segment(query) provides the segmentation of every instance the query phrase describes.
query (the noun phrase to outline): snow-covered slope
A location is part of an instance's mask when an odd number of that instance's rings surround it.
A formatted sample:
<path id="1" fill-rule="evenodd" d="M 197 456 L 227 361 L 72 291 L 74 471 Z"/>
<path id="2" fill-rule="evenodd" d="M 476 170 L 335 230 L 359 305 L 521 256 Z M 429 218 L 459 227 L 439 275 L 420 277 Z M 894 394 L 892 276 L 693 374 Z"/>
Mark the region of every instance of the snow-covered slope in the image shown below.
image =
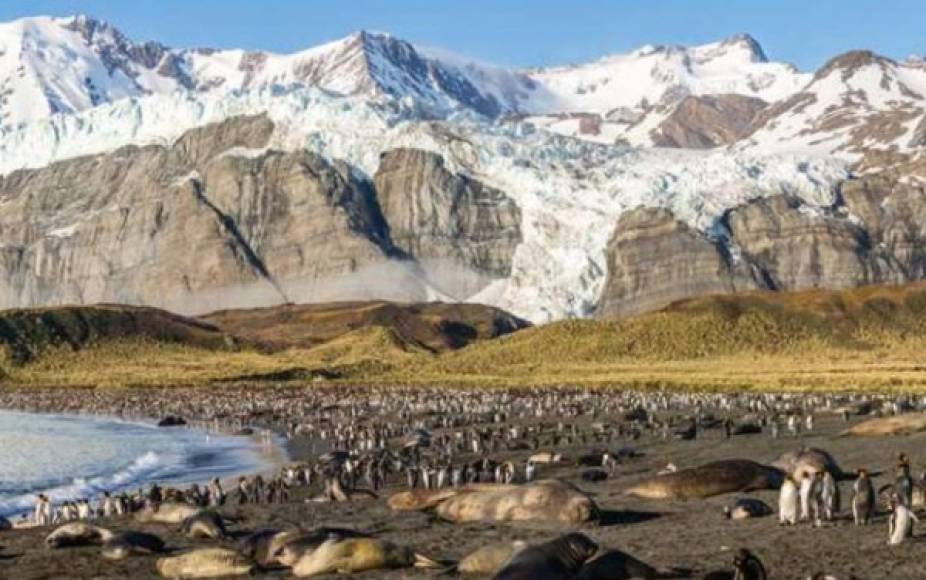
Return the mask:
<path id="1" fill-rule="evenodd" d="M 317 89 L 294 87 L 287 89 L 260 88 L 231 95 L 212 93 L 178 93 L 117 102 L 74 115 L 61 115 L 0 134 L 0 173 L 22 165 L 42 166 L 55 159 L 110 150 L 131 143 L 167 142 L 180 136 L 186 129 L 237 115 L 267 112 L 277 126 L 270 147 L 288 150 L 307 148 L 334 159 L 344 159 L 371 177 L 376 170 L 382 151 L 398 147 L 422 148 L 443 155 L 451 171 L 466 173 L 509 194 L 521 209 L 523 242 L 515 252 L 511 276 L 490 286 L 479 295 L 455 297 L 497 305 L 535 321 L 589 314 L 596 302 L 605 278 L 604 249 L 619 215 L 629 208 L 644 206 L 669 207 L 680 219 L 709 232 L 725 209 L 754 198 L 787 191 L 803 197 L 812 205 L 832 204 L 834 185 L 847 175 L 840 162 L 787 154 L 765 155 L 749 153 L 734 156 L 723 151 L 641 150 L 596 144 L 533 129 L 529 124 L 496 124 L 477 116 L 452 122 L 416 120 L 417 109 L 406 101 L 333 96 Z M 229 151 L 228 155 L 245 155 L 249 152 Z"/>
<path id="2" fill-rule="evenodd" d="M 127 97 L 184 90 L 225 91 L 298 84 L 318 87 L 339 94 L 412 98 L 428 107 L 430 115 L 444 116 L 464 110 L 492 117 L 509 114 L 546 114 L 593 113 L 621 123 L 641 117 L 658 104 L 672 103 L 687 95 L 737 93 L 772 101 L 799 91 L 809 78 L 789 65 L 769 62 L 757 43 L 747 35 L 697 47 L 646 47 L 626 55 L 615 55 L 587 65 L 531 70 L 511 70 L 479 63 L 435 49 L 422 49 L 384 33 L 359 32 L 335 41 L 289 55 L 237 50 L 171 49 L 154 42 L 135 43 L 107 23 L 83 16 L 69 18 L 36 17 L 0 25 L 0 123 L 8 125 L 41 118 L 60 112 L 74 112 Z"/>
<path id="3" fill-rule="evenodd" d="M 926 142 L 917 132 L 918 127 L 926 128 L 926 71 L 921 60 L 911 59 L 905 62 L 897 62 L 867 51 L 854 51 L 835 57 L 817 72 L 812 81 L 803 90 L 775 104 L 761 116 L 752 135 L 736 147 L 757 151 L 807 151 L 819 154 L 834 154 L 850 160 L 858 160 L 867 153 L 890 150 L 901 154 L 921 150 Z"/>

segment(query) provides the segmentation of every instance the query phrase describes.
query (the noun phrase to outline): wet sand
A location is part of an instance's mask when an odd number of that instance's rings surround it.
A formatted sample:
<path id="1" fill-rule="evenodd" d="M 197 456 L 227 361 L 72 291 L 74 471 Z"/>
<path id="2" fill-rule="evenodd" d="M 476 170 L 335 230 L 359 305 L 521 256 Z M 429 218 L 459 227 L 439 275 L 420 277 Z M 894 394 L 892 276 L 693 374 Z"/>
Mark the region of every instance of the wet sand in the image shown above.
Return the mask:
<path id="1" fill-rule="evenodd" d="M 898 452 L 910 454 L 917 474 L 926 454 L 926 434 L 881 438 L 850 438 L 837 436 L 848 425 L 835 416 L 818 415 L 816 431 L 803 436 L 773 439 L 767 434 L 741 435 L 725 440 L 718 429 L 708 431 L 694 441 L 663 440 L 649 434 L 634 442 L 613 442 L 612 450 L 628 444 L 644 455 L 621 464 L 616 475 L 601 483 L 582 482 L 575 460 L 593 445 L 577 445 L 556 449 L 564 454 L 563 464 L 538 467 L 538 477 L 558 477 L 572 482 L 591 494 L 604 512 L 601 521 L 571 529 L 557 524 L 450 524 L 425 513 L 393 513 L 385 504 L 390 492 L 401 490 L 397 481 L 377 499 L 358 499 L 348 503 L 307 503 L 303 500 L 320 492 L 319 486 L 295 488 L 288 504 L 223 507 L 221 512 L 237 521 L 231 528 L 237 537 L 261 528 L 346 526 L 414 547 L 416 551 L 438 560 L 456 560 L 479 547 L 502 540 L 522 539 L 534 544 L 578 528 L 604 547 L 621 549 L 659 568 L 691 569 L 694 579 L 712 569 L 729 568 L 733 550 L 746 546 L 761 558 L 773 579 L 802 579 L 822 571 L 840 579 L 926 579 L 926 524 L 911 541 L 896 547 L 887 547 L 887 517 L 882 512 L 869 527 L 854 527 L 850 516 L 851 481 L 841 482 L 842 510 L 837 521 L 818 529 L 808 524 L 780 528 L 775 515 L 744 521 L 727 521 L 721 509 L 735 494 L 688 502 L 647 501 L 625 496 L 622 491 L 672 462 L 681 469 L 719 459 L 746 458 L 766 463 L 804 444 L 822 448 L 832 453 L 845 472 L 861 467 L 886 474 L 875 478 L 875 488 L 887 483 Z M 0 532 L 0 578 L 155 578 L 154 557 L 134 556 L 122 562 L 103 561 L 97 548 L 47 550 L 42 542 L 49 529 Z M 235 541 L 189 540 L 176 533 L 173 526 L 140 524 L 125 519 L 97 522 L 114 530 L 139 529 L 159 534 L 173 550 L 220 545 L 235 546 Z M 362 578 L 428 578 L 435 573 L 407 569 L 357 574 Z M 743 495 L 760 498 L 777 510 L 777 491 L 765 491 Z M 531 451 L 490 453 L 492 458 L 524 460 Z M 259 577 L 290 577 L 289 570 L 260 572 Z M 291 448 L 295 460 L 302 459 L 309 446 L 304 444 Z"/>

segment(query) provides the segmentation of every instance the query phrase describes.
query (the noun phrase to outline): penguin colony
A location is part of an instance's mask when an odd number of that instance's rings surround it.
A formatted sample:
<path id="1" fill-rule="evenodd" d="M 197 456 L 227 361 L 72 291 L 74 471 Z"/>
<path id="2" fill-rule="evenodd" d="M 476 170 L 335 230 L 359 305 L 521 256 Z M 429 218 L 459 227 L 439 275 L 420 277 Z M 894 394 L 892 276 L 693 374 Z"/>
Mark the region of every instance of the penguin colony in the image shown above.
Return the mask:
<path id="1" fill-rule="evenodd" d="M 264 574 L 303 577 L 395 570 L 429 570 L 458 575 L 502 579 L 601 579 L 647 578 L 761 579 L 778 577 L 757 545 L 722 546 L 724 567 L 687 562 L 651 564 L 619 546 L 596 539 L 602 526 L 623 525 L 594 486 L 627 478 L 622 494 L 640 501 L 641 513 L 675 510 L 716 497 L 725 498 L 716 515 L 734 526 L 757 519 L 767 526 L 830 529 L 882 526 L 885 546 L 894 551 L 917 543 L 917 511 L 926 508 L 926 476 L 914 474 L 916 460 L 906 453 L 892 453 L 877 464 L 844 470 L 831 453 L 805 443 L 823 421 L 846 423 L 841 437 L 913 437 L 925 427 L 926 400 L 890 396 L 654 393 L 570 388 L 492 390 L 280 387 L 259 389 L 231 388 L 224 392 L 141 390 L 130 395 L 91 391 L 62 396 L 43 391 L 11 391 L 0 394 L 0 407 L 49 412 L 77 412 L 150 419 L 171 418 L 161 424 L 254 435 L 264 439 L 277 435 L 302 448 L 302 461 L 281 466 L 277 472 L 175 488 L 151 484 L 143 489 L 102 492 L 99 497 L 60 501 L 38 494 L 32 512 L 0 521 L 0 546 L 10 535 L 42 529 L 45 551 L 91 550 L 110 563 L 135 558 L 150 560 L 150 574 L 168 578 L 201 578 Z M 448 525 L 468 523 L 527 527 L 516 541 L 488 540 L 468 554 L 441 554 L 387 538 L 368 528 L 305 520 L 268 528 L 248 519 L 262 506 L 325 505 L 357 509 L 382 502 L 399 518 L 424 513 Z M 732 444 L 728 459 L 705 462 L 666 462 L 664 468 L 629 477 L 652 441 L 685 447 L 686 442 L 711 440 L 720 445 L 746 436 L 788 443 L 789 451 L 767 459 L 737 457 Z M 800 578 L 841 580 L 868 577 L 831 573 L 821 567 Z M 749 496 L 756 492 L 775 493 L 777 503 Z M 173 545 L 165 536 L 186 538 L 182 546 Z M 532 534 L 538 525 L 558 536 Z"/>

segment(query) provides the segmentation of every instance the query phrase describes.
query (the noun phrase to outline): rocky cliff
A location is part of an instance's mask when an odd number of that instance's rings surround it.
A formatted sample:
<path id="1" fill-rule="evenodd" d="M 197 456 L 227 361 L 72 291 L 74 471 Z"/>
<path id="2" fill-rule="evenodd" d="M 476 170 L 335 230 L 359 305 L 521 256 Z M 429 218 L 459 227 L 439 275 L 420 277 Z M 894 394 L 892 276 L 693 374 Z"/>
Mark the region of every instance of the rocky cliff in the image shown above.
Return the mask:
<path id="1" fill-rule="evenodd" d="M 795 290 L 814 288 L 842 289 L 877 283 L 891 284 L 922 280 L 926 272 L 926 192 L 920 182 L 880 174 L 843 182 L 836 202 L 828 207 L 810 206 L 795 196 L 779 195 L 754 200 L 730 209 L 721 217 L 712 237 L 691 230 L 666 210 L 639 208 L 622 215 L 607 248 L 608 275 L 597 313 L 601 317 L 624 316 L 658 308 L 683 298 L 748 289 Z"/>
<path id="2" fill-rule="evenodd" d="M 124 147 L 111 153 L 68 160 L 36 170 L 20 170 L 0 179 L 0 307 L 106 302 L 155 305 L 186 313 L 230 307 L 371 297 L 418 301 L 443 296 L 461 300 L 506 272 L 520 233 L 519 210 L 504 194 L 446 170 L 439 156 L 408 150 L 385 153 L 381 171 L 371 180 L 346 164 L 303 150 L 283 152 L 266 148 L 274 127 L 266 116 L 239 117 L 188 132 L 171 146 Z"/>

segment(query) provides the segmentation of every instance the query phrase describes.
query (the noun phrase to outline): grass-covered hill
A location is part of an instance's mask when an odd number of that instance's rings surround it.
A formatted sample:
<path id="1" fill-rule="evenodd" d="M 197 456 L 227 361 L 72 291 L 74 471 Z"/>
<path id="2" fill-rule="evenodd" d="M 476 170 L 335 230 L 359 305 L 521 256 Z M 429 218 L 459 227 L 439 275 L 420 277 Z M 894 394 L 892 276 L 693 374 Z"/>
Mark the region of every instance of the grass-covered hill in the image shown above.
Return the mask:
<path id="1" fill-rule="evenodd" d="M 484 386 L 580 384 L 645 388 L 678 388 L 847 389 L 878 388 L 913 389 L 926 387 L 926 283 L 894 287 L 871 287 L 841 291 L 818 290 L 789 293 L 745 293 L 685 300 L 659 311 L 624 320 L 574 320 L 532 327 L 500 310 L 476 305 L 399 305 L 382 302 L 311 305 L 219 312 L 194 320 L 152 309 L 112 306 L 60 308 L 0 312 L 0 345 L 6 384 L 129 386 L 133 385 L 326 380 L 356 383 L 477 385 Z"/>

